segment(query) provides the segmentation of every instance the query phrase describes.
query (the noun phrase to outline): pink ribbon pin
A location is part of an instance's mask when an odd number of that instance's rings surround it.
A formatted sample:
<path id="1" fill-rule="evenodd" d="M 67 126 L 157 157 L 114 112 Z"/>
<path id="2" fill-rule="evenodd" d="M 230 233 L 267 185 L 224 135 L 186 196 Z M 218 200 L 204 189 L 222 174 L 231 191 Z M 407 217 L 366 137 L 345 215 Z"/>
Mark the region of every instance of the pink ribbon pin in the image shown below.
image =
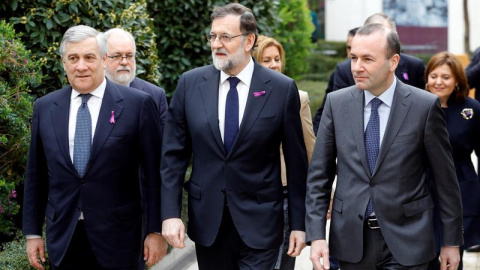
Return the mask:
<path id="1" fill-rule="evenodd" d="M 255 92 L 253 93 L 254 97 L 257 97 L 265 95 L 266 91 L 258 91 L 260 92 Z"/>
<path id="2" fill-rule="evenodd" d="M 111 114 L 110 123 L 113 124 L 115 123 L 114 112 L 115 111 L 111 111 Z"/>
<path id="3" fill-rule="evenodd" d="M 409 80 L 409 77 L 407 73 L 405 72 L 403 72 L 403 76 L 405 80 Z"/>

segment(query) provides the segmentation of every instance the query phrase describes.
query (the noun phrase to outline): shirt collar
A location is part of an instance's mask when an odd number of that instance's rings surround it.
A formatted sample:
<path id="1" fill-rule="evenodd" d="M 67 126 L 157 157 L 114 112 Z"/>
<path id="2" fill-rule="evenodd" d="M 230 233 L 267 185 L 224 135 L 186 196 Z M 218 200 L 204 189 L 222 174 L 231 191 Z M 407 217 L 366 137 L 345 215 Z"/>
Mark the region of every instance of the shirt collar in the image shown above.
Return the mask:
<path id="1" fill-rule="evenodd" d="M 106 82 L 105 76 L 101 84 L 95 89 L 91 92 L 88 94 L 92 94 L 90 95 L 95 96 L 101 99 L 103 99 L 106 87 Z M 73 99 L 80 95 L 81 93 L 76 90 L 72 88 L 71 99 Z"/>
<path id="2" fill-rule="evenodd" d="M 376 98 L 379 98 L 383 103 L 384 104 L 390 107 L 392 106 L 394 94 L 397 82 L 397 80 L 395 76 L 393 82 L 389 88 L 379 96 Z M 365 102 L 365 107 L 369 104 L 371 100 L 375 98 L 376 96 L 372 94 L 367 90 L 365 92 L 364 90 Z"/>
<path id="3" fill-rule="evenodd" d="M 249 62 L 246 66 L 236 77 L 243 83 L 249 87 L 250 87 L 254 69 L 254 63 L 251 56 L 249 58 Z M 231 76 L 227 74 L 223 71 L 220 71 L 221 75 L 220 80 L 220 84 L 222 84 Z"/>

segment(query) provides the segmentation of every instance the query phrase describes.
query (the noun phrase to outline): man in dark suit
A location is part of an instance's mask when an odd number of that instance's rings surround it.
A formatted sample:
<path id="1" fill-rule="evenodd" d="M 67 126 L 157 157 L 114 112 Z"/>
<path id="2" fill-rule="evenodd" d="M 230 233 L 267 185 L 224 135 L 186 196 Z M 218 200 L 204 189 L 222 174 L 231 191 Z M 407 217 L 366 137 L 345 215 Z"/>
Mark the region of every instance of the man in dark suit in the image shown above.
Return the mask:
<path id="1" fill-rule="evenodd" d="M 397 68 L 395 71 L 396 78 L 404 83 L 421 89 L 425 89 L 425 81 L 424 77 L 425 67 L 423 61 L 415 57 L 400 52 L 400 60 Z M 323 111 L 325 105 L 326 97 L 330 92 L 340 89 L 355 85 L 355 82 L 352 74 L 351 65 L 351 59 L 348 59 L 338 64 L 330 79 L 329 85 L 326 92 L 321 107 L 316 112 L 314 119 L 314 128 L 315 134 L 317 134 L 318 128 L 318 124 L 320 121 Z M 378 23 L 382 24 L 391 30 L 396 32 L 396 26 L 393 20 L 383 13 L 376 13 L 367 18 L 363 25 L 370 23 Z"/>
<path id="2" fill-rule="evenodd" d="M 438 98 L 430 93 L 405 84 L 395 78 L 394 73 L 399 61 L 400 46 L 398 35 L 381 24 L 368 24 L 359 29 L 353 41 L 351 54 L 353 74 L 357 85 L 329 93 L 320 126 L 322 130 L 318 134 L 307 181 L 306 214 L 307 241 L 312 241 L 310 257 L 316 269 L 329 269 L 328 253 L 339 259 L 341 270 L 360 269 L 426 269 L 428 262 L 435 257 L 435 249 L 432 214 L 434 205 L 428 181 L 432 181 L 438 200 L 441 217 L 443 242 L 441 251 L 442 269 L 457 269 L 459 260 L 459 246 L 463 244 L 462 231 L 462 206 L 444 117 Z M 329 246 L 326 241 L 326 216 L 335 174 L 337 179 L 331 219 Z M 323 257 L 323 266 L 319 261 Z"/>
<path id="3" fill-rule="evenodd" d="M 307 159 L 299 114 L 300 106 L 298 91 L 294 81 L 286 76 L 261 66 L 252 59 L 249 52 L 254 48 L 257 35 L 256 21 L 250 10 L 237 3 L 216 8 L 211 16 L 212 21 L 211 30 L 207 37 L 210 42 L 214 65 L 201 67 L 184 73 L 180 79 L 170 105 L 166 120 L 162 159 L 162 233 L 171 245 L 178 248 L 184 247 L 184 225 L 180 219 L 181 209 L 181 192 L 183 184 L 188 193 L 188 235 L 195 242 L 199 269 L 257 269 L 262 270 L 273 269 L 282 240 L 283 228 L 283 196 L 280 169 L 280 146 L 282 142 L 286 165 L 290 219 L 292 256 L 297 256 L 304 246 L 305 184 L 307 165 Z M 193 155 L 191 178 L 184 184 L 185 172 Z"/>
<path id="4" fill-rule="evenodd" d="M 104 75 L 107 47 L 105 35 L 90 27 L 81 25 L 67 29 L 60 46 L 60 54 L 70 85 L 38 99 L 35 104 L 32 122 L 32 134 L 25 186 L 23 231 L 27 236 L 27 252 L 31 266 L 43 270 L 45 248 L 41 238 L 43 222 L 46 222 L 46 236 L 51 268 L 63 270 L 82 269 L 110 269 L 125 270 L 138 269 L 138 264 L 145 260 L 151 266 L 166 254 L 166 242 L 160 234 L 160 179 L 159 170 L 161 146 L 161 130 L 154 102 L 151 96 L 137 90 L 115 84 L 106 79 Z M 142 237 L 142 211 L 146 217 L 147 237 Z M 140 182 L 138 172 L 141 167 L 146 177 Z M 147 201 L 146 208 L 141 208 L 142 196 Z M 147 193 L 141 194 L 141 187 L 146 187 Z"/>
<path id="5" fill-rule="evenodd" d="M 119 28 L 114 28 L 105 32 L 108 44 L 107 58 L 105 72 L 107 78 L 112 81 L 118 84 L 138 89 L 151 95 L 154 100 L 159 113 L 162 130 L 164 126 L 166 113 L 168 108 L 167 101 L 164 89 L 146 81 L 136 77 L 136 46 L 134 38 L 129 32 Z"/>
<path id="6" fill-rule="evenodd" d="M 395 74 L 398 79 L 404 83 L 421 89 L 425 89 L 425 83 L 424 74 L 425 70 L 424 63 L 420 59 L 406 54 L 400 53 L 400 60 L 397 69 L 395 70 Z M 334 91 L 340 89 L 351 86 L 355 84 L 351 69 L 351 59 L 347 59 L 347 60 L 337 65 L 335 72 L 335 76 L 333 88 Z M 363 25 L 370 23 L 380 23 L 391 30 L 396 32 L 396 26 L 394 21 L 389 17 L 383 13 L 375 13 L 367 18 Z"/>
<path id="7" fill-rule="evenodd" d="M 480 101 L 480 47 L 478 48 L 477 48 L 472 57 L 471 60 L 470 64 L 466 67 L 466 70 L 465 70 L 470 88 L 475 88 L 475 99 Z"/>
<path id="8" fill-rule="evenodd" d="M 321 119 L 321 115 L 322 115 L 326 99 L 327 94 L 333 91 L 333 86 L 335 74 L 335 70 L 330 75 L 328 83 L 321 106 L 317 110 L 314 117 L 313 122 L 313 123 L 314 134 L 317 134 L 318 130 L 319 123 Z M 355 36 L 356 32 L 359 28 L 360 27 L 356 27 L 354 28 L 349 30 L 347 37 L 346 46 L 346 51 L 347 57 L 349 60 L 350 56 L 351 46 L 354 35 Z"/>

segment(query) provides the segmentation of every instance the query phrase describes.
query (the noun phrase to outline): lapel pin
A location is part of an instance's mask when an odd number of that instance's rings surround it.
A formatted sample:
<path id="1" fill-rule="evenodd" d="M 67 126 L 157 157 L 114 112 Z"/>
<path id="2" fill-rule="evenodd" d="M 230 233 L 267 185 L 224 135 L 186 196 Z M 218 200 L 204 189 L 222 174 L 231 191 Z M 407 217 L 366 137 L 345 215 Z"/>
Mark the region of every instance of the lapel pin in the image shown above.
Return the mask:
<path id="1" fill-rule="evenodd" d="M 462 110 L 461 114 L 464 119 L 468 120 L 473 118 L 474 113 L 472 108 L 466 108 Z"/>
<path id="2" fill-rule="evenodd" d="M 407 73 L 405 72 L 402 73 L 404 79 L 407 80 L 409 80 L 409 77 Z"/>
<path id="3" fill-rule="evenodd" d="M 258 91 L 260 92 L 255 92 L 253 93 L 254 97 L 257 97 L 262 96 L 266 94 L 266 91 Z"/>
<path id="4" fill-rule="evenodd" d="M 114 112 L 115 111 L 111 111 L 111 114 L 110 123 L 113 124 L 115 123 Z"/>

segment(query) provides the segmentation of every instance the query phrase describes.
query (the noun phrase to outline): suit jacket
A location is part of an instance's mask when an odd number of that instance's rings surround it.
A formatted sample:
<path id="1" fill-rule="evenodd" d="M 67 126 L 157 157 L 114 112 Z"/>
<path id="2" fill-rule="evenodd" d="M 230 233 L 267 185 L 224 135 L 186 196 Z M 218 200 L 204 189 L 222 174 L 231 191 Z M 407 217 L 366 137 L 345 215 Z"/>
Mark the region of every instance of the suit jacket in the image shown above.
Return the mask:
<path id="1" fill-rule="evenodd" d="M 280 144 L 282 143 L 287 164 L 288 190 L 292 230 L 304 230 L 305 207 L 304 203 L 307 166 L 307 159 L 299 114 L 300 106 L 298 91 L 294 81 L 279 73 L 260 66 L 256 61 L 243 118 L 235 141 L 228 155 L 225 153 L 218 122 L 218 94 L 220 72 L 211 65 L 188 71 L 181 76 L 168 111 L 164 135 L 161 172 L 163 178 L 162 187 L 162 220 L 181 217 L 181 192 L 185 177 L 185 172 L 192 156 L 192 171 L 189 181 L 184 185 L 188 195 L 188 232 L 190 239 L 203 246 L 211 246 L 218 233 L 226 200 L 235 226 L 244 242 L 252 248 L 263 249 L 277 248 L 282 243 L 283 221 L 283 196 L 280 172 Z M 255 97 L 253 93 L 265 90 L 265 94 Z"/>
<path id="2" fill-rule="evenodd" d="M 370 173 L 365 153 L 364 132 L 364 93 L 355 86 L 333 92 L 328 95 L 318 134 L 307 181 L 306 215 L 307 241 L 325 238 L 326 217 L 333 181 L 337 173 L 337 184 L 334 197 L 329 242 L 331 254 L 339 260 L 354 263 L 361 260 L 363 253 L 363 238 L 364 216 L 367 204 L 371 197 L 379 224 L 386 242 L 394 258 L 403 265 L 415 265 L 428 262 L 435 257 L 434 236 L 432 218 L 434 204 L 432 198 L 427 172 L 431 178 L 436 191 L 441 211 L 441 224 L 443 228 L 443 245 L 459 246 L 463 243 L 462 234 L 462 209 L 459 188 L 457 183 L 445 121 L 438 98 L 430 93 L 420 90 L 397 81 L 392 107 L 374 172 Z"/>
<path id="3" fill-rule="evenodd" d="M 69 156 L 68 132 L 71 86 L 51 93 L 37 100 L 34 107 L 31 142 L 25 185 L 23 233 L 41 235 L 43 222 L 46 222 L 47 247 L 51 262 L 55 265 L 59 265 L 63 258 L 73 234 L 81 212 L 83 212 L 86 231 L 94 254 L 99 263 L 106 267 L 125 267 L 135 265 L 142 257 L 141 251 L 143 246 L 142 227 L 142 211 L 146 216 L 146 224 L 147 232 L 161 232 L 160 211 L 160 177 L 159 170 L 161 147 L 161 132 L 154 102 L 151 96 L 137 90 L 112 83 L 108 79 L 91 148 L 91 154 L 84 177 L 80 178 Z M 139 166 L 145 173 L 145 179 L 140 184 L 139 177 Z M 147 206 L 143 210 L 141 204 L 142 196 L 146 196 Z M 147 187 L 148 194 L 141 194 L 141 186 Z M 114 112 L 115 123 L 110 123 L 111 112 Z"/>
<path id="4" fill-rule="evenodd" d="M 476 89 L 475 94 L 475 99 L 480 100 L 480 48 L 477 48 L 472 57 L 471 60 L 470 64 L 466 67 L 466 74 L 470 88 L 474 88 Z"/>
<path id="5" fill-rule="evenodd" d="M 309 104 L 310 104 L 308 93 L 299 89 L 299 95 L 301 104 L 300 113 L 303 135 L 304 140 L 307 153 L 308 163 L 310 163 L 311 155 L 312 155 L 315 142 L 315 134 L 313 133 L 312 120 L 311 112 Z M 281 153 L 281 171 L 282 183 L 285 187 L 287 185 L 287 181 L 286 168 L 285 161 L 282 149 L 280 149 Z"/>
<path id="6" fill-rule="evenodd" d="M 159 113 L 160 122 L 162 130 L 164 127 L 165 119 L 168 107 L 165 91 L 164 89 L 142 79 L 135 77 L 133 81 L 130 83 L 130 87 L 140 90 L 151 95 L 154 101 Z"/>
<path id="7" fill-rule="evenodd" d="M 424 76 L 425 70 L 424 63 L 420 59 L 406 54 L 400 53 L 400 60 L 397 68 L 395 72 L 396 77 L 404 83 L 421 89 L 425 89 L 425 80 Z M 347 59 L 337 65 L 335 72 L 334 82 L 332 91 L 355 85 L 355 83 L 351 69 L 351 59 Z"/>

